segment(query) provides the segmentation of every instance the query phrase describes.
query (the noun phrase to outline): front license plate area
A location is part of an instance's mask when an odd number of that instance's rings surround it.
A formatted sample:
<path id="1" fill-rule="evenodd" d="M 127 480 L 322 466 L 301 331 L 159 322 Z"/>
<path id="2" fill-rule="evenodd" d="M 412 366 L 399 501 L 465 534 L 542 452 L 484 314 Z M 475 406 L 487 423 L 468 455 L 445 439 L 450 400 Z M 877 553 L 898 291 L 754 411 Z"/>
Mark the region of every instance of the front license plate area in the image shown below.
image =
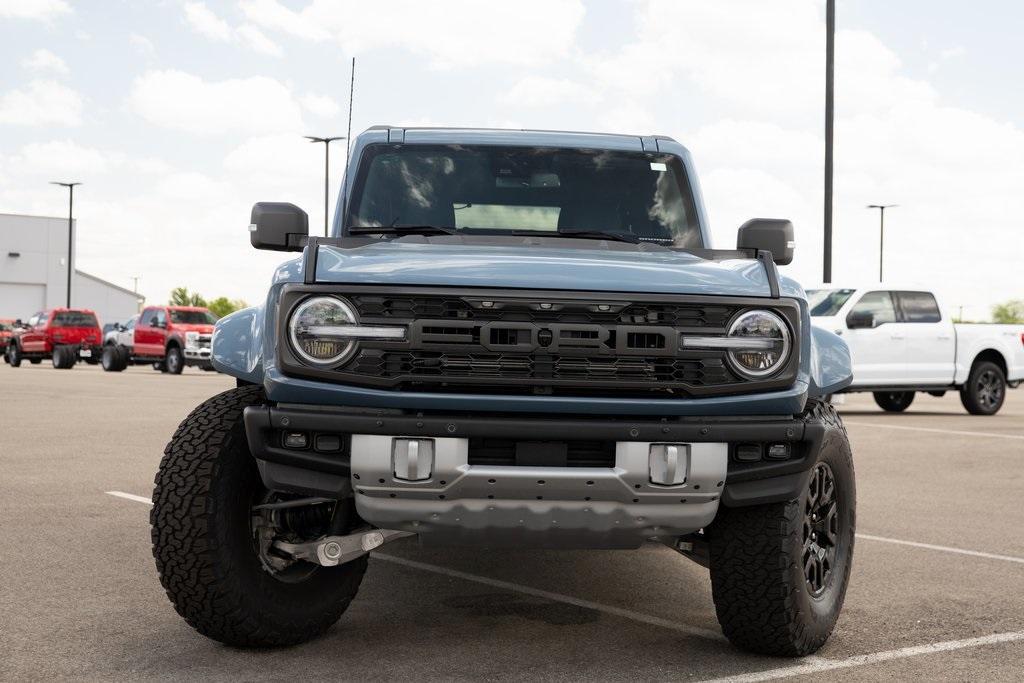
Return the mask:
<path id="1" fill-rule="evenodd" d="M 521 441 L 516 443 L 516 466 L 564 467 L 568 466 L 568 444 L 563 441 Z"/>

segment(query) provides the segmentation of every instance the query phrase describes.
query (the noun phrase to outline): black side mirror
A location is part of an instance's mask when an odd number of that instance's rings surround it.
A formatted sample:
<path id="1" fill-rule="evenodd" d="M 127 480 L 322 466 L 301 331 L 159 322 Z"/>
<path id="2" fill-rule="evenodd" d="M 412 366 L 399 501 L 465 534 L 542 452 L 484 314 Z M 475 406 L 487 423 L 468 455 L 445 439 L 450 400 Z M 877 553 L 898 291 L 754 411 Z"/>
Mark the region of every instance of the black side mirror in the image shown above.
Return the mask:
<path id="1" fill-rule="evenodd" d="M 24 322 L 20 318 L 15 320 L 14 325 L 17 327 L 24 327 Z"/>
<path id="2" fill-rule="evenodd" d="M 847 317 L 847 327 L 850 329 L 869 329 L 875 327 L 875 322 L 873 313 L 869 311 L 852 311 Z"/>
<path id="3" fill-rule="evenodd" d="M 737 245 L 739 249 L 753 249 L 759 251 L 769 251 L 772 255 L 773 261 L 778 265 L 787 265 L 792 262 L 794 249 L 794 229 L 791 221 L 783 219 L 769 219 L 757 218 L 746 221 L 738 230 Z"/>
<path id="4" fill-rule="evenodd" d="M 251 245 L 257 249 L 281 251 L 301 251 L 304 247 L 309 234 L 308 215 L 300 208 L 290 203 L 260 202 L 253 206 L 249 228 Z"/>

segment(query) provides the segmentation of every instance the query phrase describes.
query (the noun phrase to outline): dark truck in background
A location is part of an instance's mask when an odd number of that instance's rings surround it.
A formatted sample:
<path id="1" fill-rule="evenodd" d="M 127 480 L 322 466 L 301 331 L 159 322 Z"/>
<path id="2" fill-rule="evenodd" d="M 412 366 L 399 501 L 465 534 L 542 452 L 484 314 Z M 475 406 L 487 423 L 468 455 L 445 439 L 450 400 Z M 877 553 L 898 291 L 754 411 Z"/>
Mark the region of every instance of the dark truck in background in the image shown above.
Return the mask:
<path id="1" fill-rule="evenodd" d="M 832 633 L 846 593 L 854 547 L 855 489 L 851 450 L 841 420 L 825 397 L 850 385 L 849 351 L 839 336 L 811 326 L 803 288 L 776 270 L 793 258 L 793 226 L 785 220 L 754 219 L 739 229 L 736 249 L 713 250 L 690 154 L 671 138 L 573 133 L 376 127 L 356 139 L 330 239 L 309 237 L 307 214 L 291 204 L 256 204 L 249 239 L 256 248 L 302 252 L 277 268 L 264 303 L 218 320 L 213 336 L 213 365 L 237 379 L 238 387 L 207 400 L 184 419 L 168 444 L 156 478 L 151 519 L 154 554 L 163 585 L 176 609 L 199 633 L 239 647 L 285 645 L 313 638 L 337 621 L 355 596 L 372 550 L 395 539 L 415 536 L 421 544 L 527 548 L 633 548 L 657 542 L 710 568 L 712 595 L 724 634 L 751 652 L 794 656 L 815 652 Z"/>

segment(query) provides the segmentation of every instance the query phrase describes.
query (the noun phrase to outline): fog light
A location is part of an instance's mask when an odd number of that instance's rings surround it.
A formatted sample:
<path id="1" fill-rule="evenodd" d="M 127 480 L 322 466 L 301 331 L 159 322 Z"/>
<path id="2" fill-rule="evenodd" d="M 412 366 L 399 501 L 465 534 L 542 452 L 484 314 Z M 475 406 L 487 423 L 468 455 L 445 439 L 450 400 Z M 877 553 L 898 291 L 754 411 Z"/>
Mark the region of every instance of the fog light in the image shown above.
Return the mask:
<path id="1" fill-rule="evenodd" d="M 295 449 L 305 449 L 308 444 L 308 439 L 306 434 L 302 432 L 286 432 L 283 441 L 285 447 Z"/>
<path id="2" fill-rule="evenodd" d="M 735 450 L 735 459 L 740 462 L 756 462 L 761 460 L 762 454 L 762 449 L 760 444 L 739 444 Z"/>
<path id="3" fill-rule="evenodd" d="M 649 452 L 649 467 L 651 483 L 661 485 L 678 485 L 684 483 L 688 467 L 689 444 L 651 444 Z"/>
<path id="4" fill-rule="evenodd" d="M 430 439 L 417 439 L 395 438 L 393 442 L 393 470 L 395 478 L 404 481 L 423 481 L 431 478 L 434 453 L 434 441 Z"/>
<path id="5" fill-rule="evenodd" d="M 767 455 L 769 459 L 781 460 L 788 459 L 791 453 L 790 444 L 780 443 L 782 444 L 773 444 L 769 447 Z"/>

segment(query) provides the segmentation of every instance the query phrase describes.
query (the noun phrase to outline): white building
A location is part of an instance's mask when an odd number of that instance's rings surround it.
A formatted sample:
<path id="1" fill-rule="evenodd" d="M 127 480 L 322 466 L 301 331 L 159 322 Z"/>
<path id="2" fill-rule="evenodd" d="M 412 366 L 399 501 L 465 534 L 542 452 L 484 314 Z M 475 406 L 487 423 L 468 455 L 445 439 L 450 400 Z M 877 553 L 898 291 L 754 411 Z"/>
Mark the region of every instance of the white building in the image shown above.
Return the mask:
<path id="1" fill-rule="evenodd" d="M 20 318 L 26 320 L 37 311 L 66 306 L 67 278 L 68 225 L 66 218 L 5 214 L 0 214 L 0 318 Z M 136 314 L 144 300 L 143 296 L 76 269 L 72 282 L 71 304 L 73 308 L 87 308 L 95 311 L 101 323 L 122 321 Z"/>

